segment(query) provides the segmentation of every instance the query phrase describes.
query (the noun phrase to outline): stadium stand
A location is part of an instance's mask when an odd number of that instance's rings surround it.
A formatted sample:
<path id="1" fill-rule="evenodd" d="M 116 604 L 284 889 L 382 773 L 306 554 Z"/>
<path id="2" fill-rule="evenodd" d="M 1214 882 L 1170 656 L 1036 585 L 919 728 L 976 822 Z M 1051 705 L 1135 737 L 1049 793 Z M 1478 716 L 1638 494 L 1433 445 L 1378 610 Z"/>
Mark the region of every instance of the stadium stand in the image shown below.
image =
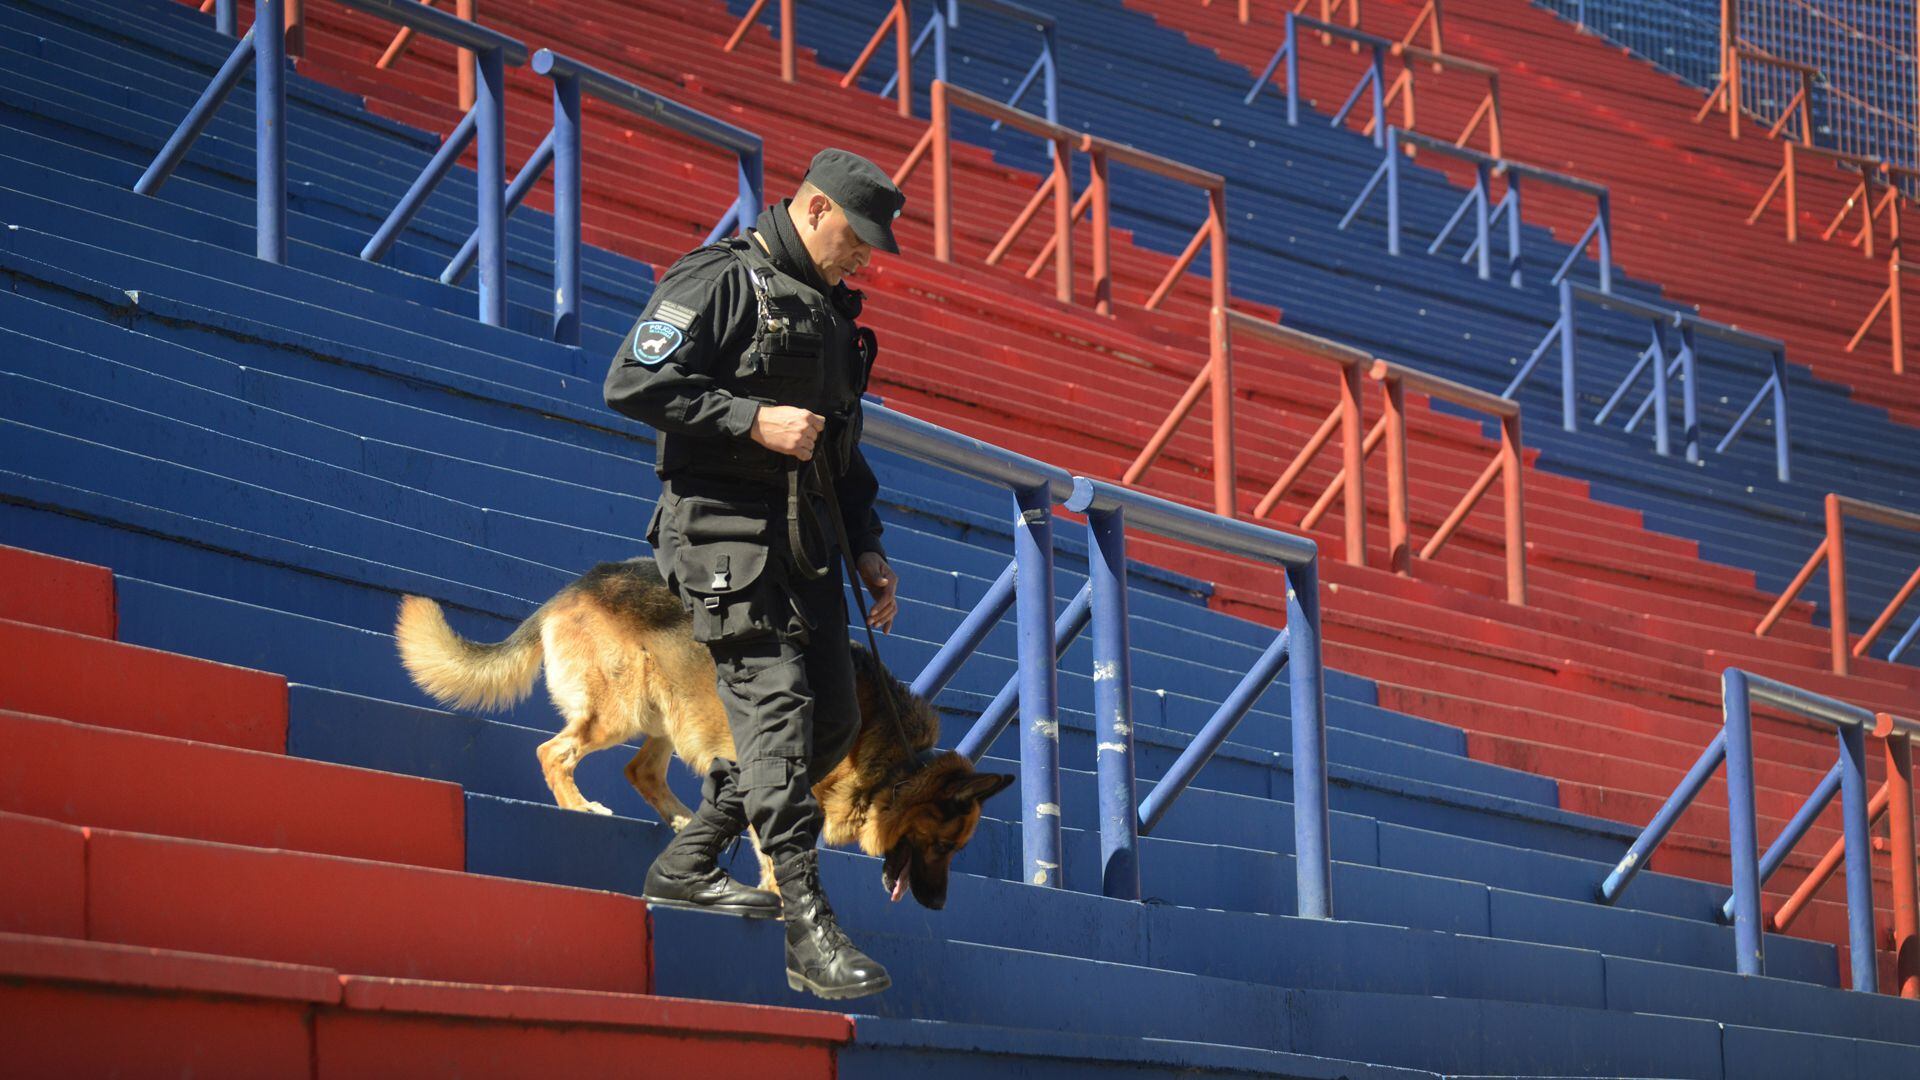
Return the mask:
<path id="1" fill-rule="evenodd" d="M 1139 852 L 1146 904 L 1101 897 L 1090 645 L 1067 648 L 1060 669 L 1065 890 L 1023 885 L 1020 819 L 1009 794 L 965 853 L 947 911 L 888 906 L 872 888 L 873 860 L 837 853 L 826 862 L 837 903 L 898 981 L 854 1021 L 711 1002 L 805 1004 L 779 984 L 776 930 L 629 900 L 665 832 L 625 785 L 614 754 L 588 760 L 580 780 L 616 817 L 554 810 L 531 759 L 554 719 L 541 700 L 484 719 L 428 709 L 398 667 L 387 631 L 400 592 L 435 595 L 468 633 L 494 638 L 585 565 L 635 554 L 654 492 L 649 433 L 598 406 L 602 365 L 663 264 L 704 236 L 732 184 L 730 157 L 589 104 L 582 348 L 546 339 L 552 226 L 542 190 L 510 222 L 507 327 L 472 321 L 474 291 L 433 280 L 467 234 L 474 174 L 456 169 L 380 266 L 354 257 L 457 118 L 449 51 L 422 42 L 390 72 L 374 69 L 392 26 L 315 2 L 289 101 L 289 265 L 253 259 L 251 102 L 233 99 L 158 199 L 129 189 L 231 48 L 194 9 L 151 0 L 7 0 L 0 8 L 0 208 L 7 462 L 0 540 L 98 566 L 10 553 L 1 613 L 17 657 L 0 692 L 12 760 L 68 760 L 59 776 L 3 775 L 8 846 L 46 871 L 9 879 L 11 1021 L 53 1057 L 114 999 L 127 1029 L 247 1027 L 260 1041 L 225 1044 L 239 1072 L 291 1055 L 329 1073 L 471 1055 L 500 1069 L 561 1047 L 590 1071 L 640 1055 L 793 1076 L 831 1056 L 841 1076 L 920 1066 L 940 1075 L 1071 1075 L 1124 1066 L 1142 1074 L 1794 1076 L 1916 1067 L 1909 1003 L 1838 990 L 1849 967 L 1843 890 L 1829 886 L 1790 936 L 1767 940 L 1767 977 L 1736 976 L 1732 933 L 1713 918 L 1726 890 L 1726 794 L 1716 785 L 1620 904 L 1597 906 L 1593 890 L 1719 726 L 1719 669 L 1735 663 L 1879 710 L 1912 712 L 1913 668 L 1870 658 L 1838 678 L 1809 603 L 1763 640 L 1751 628 L 1815 542 L 1807 508 L 1826 490 L 1911 491 L 1911 432 L 1795 368 L 1796 481 L 1778 485 L 1763 446 L 1685 467 L 1616 432 L 1527 427 L 1528 604 L 1510 605 L 1494 505 L 1410 578 L 1347 563 L 1341 510 L 1320 524 L 1336 921 L 1294 917 L 1289 684 L 1270 691 Z M 868 281 L 886 404 L 1091 477 L 1117 477 L 1206 359 L 1207 306 L 1189 283 L 1155 313 L 1137 307 L 1192 226 L 1151 183 L 1116 190 L 1116 317 L 1103 318 L 979 260 L 1040 179 L 1031 150 L 967 123 L 954 159 L 966 200 L 951 266 L 910 252 Z M 1147 128 L 1115 100 L 1167 104 L 1204 90 L 1223 117 L 1249 82 L 1119 8 L 1060 3 L 1062 120 L 1229 176 L 1237 306 L 1487 388 L 1553 321 L 1545 288 L 1510 289 L 1332 228 L 1379 155 L 1364 138 L 1239 110 L 1232 125 Z M 768 193 L 779 194 L 822 141 L 898 163 L 926 126 L 835 82 L 881 11 L 801 5 L 801 38 L 821 52 L 784 85 L 763 29 L 721 52 L 734 21 L 720 5 L 495 5 L 483 21 L 745 126 L 765 138 Z M 1278 569 L 1140 535 L 1131 574 L 1135 742 L 1144 794 L 1264 648 L 1286 611 Z M 928 661 L 999 571 L 1011 534 L 1004 492 L 893 453 L 879 460 L 909 602 L 886 655 L 905 674 Z M 1242 347 L 1236 376 L 1242 510 L 1267 489 L 1330 403 L 1332 384 L 1284 348 Z M 1416 532 L 1429 534 L 1494 449 L 1478 427 L 1411 395 Z M 1826 743 L 1782 726 L 1757 737 L 1760 834 L 1773 836 L 1832 759 Z M 1016 670 L 1013 628 L 997 628 L 940 699 L 953 742 Z M 1203 416 L 1175 437 L 1145 487 L 1191 504 L 1207 501 L 1210 433 Z M 510 171 L 545 132 L 551 83 L 516 69 L 507 114 Z M 1903 573 L 1890 543 L 1870 532 L 1851 580 L 1876 612 Z M 1261 172 L 1224 154 L 1245 125 L 1324 174 Z M 1098 99 L 1087 74 L 1104 46 L 1152 63 L 1151 97 L 1110 74 Z M 1088 547 L 1059 527 L 1059 599 L 1086 580 Z M 900 226 L 908 249 L 926 250 L 933 232 L 923 183 Z M 1459 195 L 1423 173 L 1409 203 L 1439 218 Z M 1492 338 L 1477 367 L 1443 334 Z M 988 761 L 1018 771 L 1016 738 L 1002 738 Z M 1820 847 L 1841 835 L 1832 813 L 1809 836 Z M 1375 510 L 1368 547 L 1385 549 L 1388 524 Z"/>

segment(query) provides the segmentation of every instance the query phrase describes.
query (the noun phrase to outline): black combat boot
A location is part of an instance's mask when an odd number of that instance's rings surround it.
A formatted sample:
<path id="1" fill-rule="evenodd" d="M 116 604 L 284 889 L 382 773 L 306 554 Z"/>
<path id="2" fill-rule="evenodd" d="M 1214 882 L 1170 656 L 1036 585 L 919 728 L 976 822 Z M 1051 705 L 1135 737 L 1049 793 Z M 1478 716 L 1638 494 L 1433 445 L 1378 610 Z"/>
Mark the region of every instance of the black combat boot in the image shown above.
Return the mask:
<path id="1" fill-rule="evenodd" d="M 644 882 L 643 899 L 662 906 L 728 913 L 753 918 L 778 918 L 781 912 L 781 899 L 771 892 L 742 885 L 718 867 L 720 852 L 746 829 L 746 819 L 704 799 L 687 825 L 683 827 L 651 865 Z"/>
<path id="2" fill-rule="evenodd" d="M 775 866 L 782 896 L 786 934 L 785 956 L 790 988 L 807 991 L 827 1000 L 857 998 L 877 993 L 891 986 L 890 977 L 881 965 L 861 952 L 841 929 L 820 885 L 817 850 L 784 857 Z"/>

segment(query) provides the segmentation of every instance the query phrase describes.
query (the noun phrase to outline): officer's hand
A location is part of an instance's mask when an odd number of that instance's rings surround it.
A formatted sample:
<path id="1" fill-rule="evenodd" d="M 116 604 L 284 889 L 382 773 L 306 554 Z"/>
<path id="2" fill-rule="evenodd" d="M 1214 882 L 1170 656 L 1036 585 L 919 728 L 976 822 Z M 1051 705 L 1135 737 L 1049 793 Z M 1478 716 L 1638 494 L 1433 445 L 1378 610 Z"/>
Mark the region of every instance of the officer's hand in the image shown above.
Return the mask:
<path id="1" fill-rule="evenodd" d="M 824 417 L 799 407 L 762 405 L 758 410 L 750 430 L 751 439 L 768 449 L 807 461 L 813 456 L 815 444 L 825 425 Z"/>
<path id="2" fill-rule="evenodd" d="M 868 613 L 868 625 L 888 634 L 898 611 L 896 595 L 898 578 L 885 559 L 876 552 L 865 552 L 857 560 L 857 568 L 874 602 Z"/>

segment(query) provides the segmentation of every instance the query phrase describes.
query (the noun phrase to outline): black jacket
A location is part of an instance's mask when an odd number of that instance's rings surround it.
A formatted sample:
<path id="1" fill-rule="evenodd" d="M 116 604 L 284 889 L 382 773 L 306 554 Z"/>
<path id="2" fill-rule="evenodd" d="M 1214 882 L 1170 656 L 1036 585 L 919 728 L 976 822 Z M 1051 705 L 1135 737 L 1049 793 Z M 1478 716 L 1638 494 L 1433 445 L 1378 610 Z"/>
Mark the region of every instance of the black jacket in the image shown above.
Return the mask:
<path id="1" fill-rule="evenodd" d="M 806 308 L 821 341 L 792 354 L 753 355 L 759 305 L 746 262 L 720 242 L 688 253 L 669 267 L 612 361 L 603 392 L 609 408 L 661 431 L 655 470 L 666 481 L 719 467 L 779 480 L 796 460 L 758 446 L 748 432 L 762 403 L 801 407 L 828 417 L 827 437 L 818 444 L 823 466 L 835 469 L 837 490 L 853 554 L 882 553 L 882 526 L 874 507 L 879 485 L 858 445 L 860 401 L 872 363 L 872 337 L 855 324 L 861 294 L 843 285 L 828 287 L 811 264 L 787 255 L 799 246 L 784 201 L 761 214 L 756 228 L 769 238 L 769 260 L 781 276 L 780 289 Z M 851 443 L 840 456 L 827 449 L 836 442 Z"/>

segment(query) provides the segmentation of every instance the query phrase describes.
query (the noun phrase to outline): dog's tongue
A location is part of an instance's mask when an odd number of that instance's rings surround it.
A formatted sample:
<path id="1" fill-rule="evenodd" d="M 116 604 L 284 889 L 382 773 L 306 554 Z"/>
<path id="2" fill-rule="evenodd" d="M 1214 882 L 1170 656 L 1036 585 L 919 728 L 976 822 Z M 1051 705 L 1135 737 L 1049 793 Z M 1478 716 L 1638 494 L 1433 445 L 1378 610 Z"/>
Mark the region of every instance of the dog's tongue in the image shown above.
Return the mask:
<path id="1" fill-rule="evenodd" d="M 890 894 L 890 900 L 895 903 L 902 899 L 908 888 L 910 871 L 904 868 L 893 884 Z"/>

